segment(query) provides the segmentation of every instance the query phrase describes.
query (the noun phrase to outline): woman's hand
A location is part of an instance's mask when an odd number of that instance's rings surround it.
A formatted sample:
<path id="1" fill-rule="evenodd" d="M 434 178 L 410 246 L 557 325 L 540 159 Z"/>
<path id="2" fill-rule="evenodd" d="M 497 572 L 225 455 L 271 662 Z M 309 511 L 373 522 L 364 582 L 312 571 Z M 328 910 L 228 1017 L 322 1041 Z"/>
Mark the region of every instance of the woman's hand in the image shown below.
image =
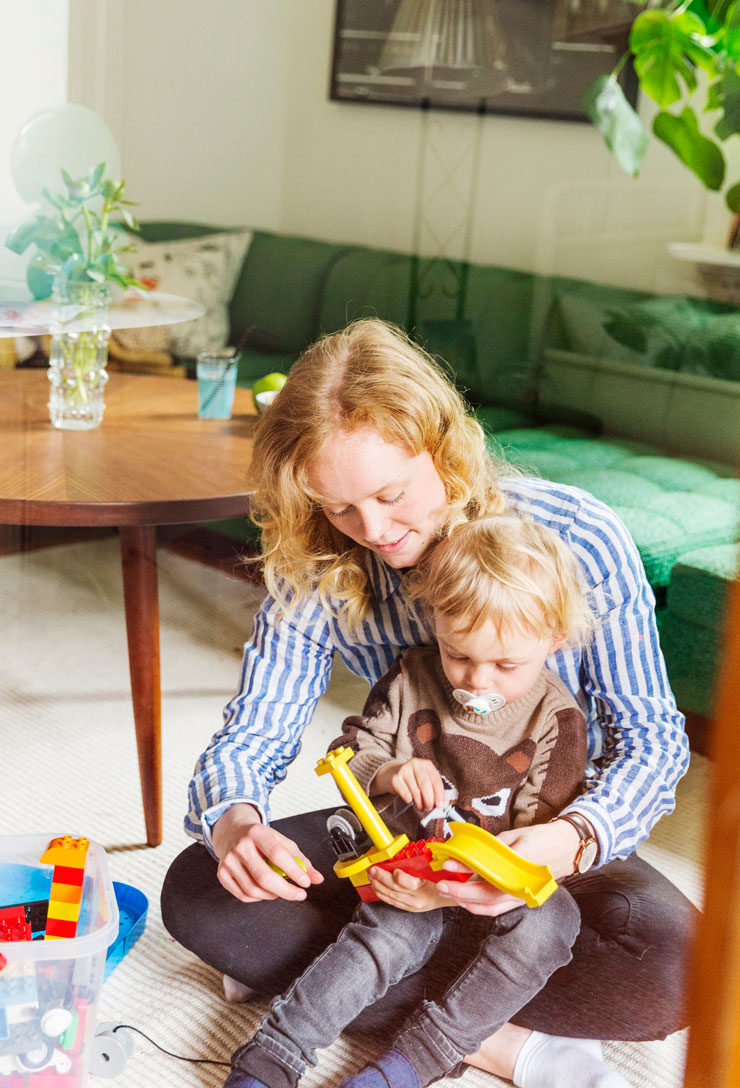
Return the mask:
<path id="1" fill-rule="evenodd" d="M 246 903 L 280 898 L 288 900 L 299 901 L 306 898 L 306 887 L 323 882 L 323 877 L 293 841 L 272 828 L 263 824 L 256 809 L 252 805 L 240 803 L 232 806 L 221 815 L 212 829 L 212 840 L 219 862 L 217 876 L 224 888 L 241 901 Z M 285 872 L 287 879 L 272 868 L 270 862 Z M 297 859 L 305 865 L 304 869 Z"/>
<path id="2" fill-rule="evenodd" d="M 539 864 L 548 865 L 556 880 L 572 874 L 574 862 L 580 841 L 577 831 L 566 820 L 515 829 L 501 833 L 498 838 L 508 846 L 524 857 Z M 441 882 L 436 886 L 440 892 L 471 913 L 491 916 L 495 916 L 522 905 L 523 900 L 508 894 L 481 879 L 474 879 L 465 883 Z M 468 868 L 455 860 L 445 861 L 445 868 L 463 872 Z"/>
<path id="3" fill-rule="evenodd" d="M 392 763 L 381 769 L 376 776 L 374 782 L 374 793 L 393 791 L 408 804 L 412 803 L 419 812 L 428 812 L 436 806 L 442 806 L 445 801 L 444 785 L 440 774 L 435 765 L 429 760 L 415 757 L 403 763 Z"/>
<path id="4" fill-rule="evenodd" d="M 438 887 L 435 883 L 414 876 L 399 869 L 388 871 L 373 865 L 368 871 L 370 882 L 380 900 L 399 909 L 411 912 L 426 912 L 440 907 L 457 905 L 454 900 L 441 894 Z"/>

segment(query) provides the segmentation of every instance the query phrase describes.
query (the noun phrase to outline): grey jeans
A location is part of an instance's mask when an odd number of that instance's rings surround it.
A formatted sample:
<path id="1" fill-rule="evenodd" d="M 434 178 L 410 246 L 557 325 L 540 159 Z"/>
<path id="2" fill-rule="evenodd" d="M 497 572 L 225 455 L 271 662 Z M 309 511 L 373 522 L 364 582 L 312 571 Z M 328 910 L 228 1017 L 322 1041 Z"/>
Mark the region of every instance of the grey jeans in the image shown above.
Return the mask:
<path id="1" fill-rule="evenodd" d="M 274 999 L 257 1035 L 232 1055 L 232 1066 L 276 1088 L 293 1088 L 308 1064 L 316 1064 L 315 1050 L 329 1045 L 363 1008 L 379 999 L 401 979 L 420 970 L 433 955 L 441 936 L 447 908 L 412 914 L 378 903 L 362 903 L 334 942 L 319 955 L 285 993 Z M 532 909 L 522 906 L 495 918 L 465 917 L 482 932 L 478 951 L 437 1002 L 424 1000 L 390 1045 L 410 1058 L 424 1085 L 450 1071 L 534 996 L 555 970 L 569 962 L 580 924 L 579 910 L 566 888 L 560 887 L 542 906 Z M 460 908 L 449 908 L 460 916 Z"/>

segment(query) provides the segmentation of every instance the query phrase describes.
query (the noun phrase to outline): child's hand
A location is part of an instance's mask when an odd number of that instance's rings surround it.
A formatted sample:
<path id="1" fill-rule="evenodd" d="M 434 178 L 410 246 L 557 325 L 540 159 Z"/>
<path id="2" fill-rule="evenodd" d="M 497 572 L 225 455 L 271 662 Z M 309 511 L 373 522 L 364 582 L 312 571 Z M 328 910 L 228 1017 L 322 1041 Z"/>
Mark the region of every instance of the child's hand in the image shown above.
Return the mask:
<path id="1" fill-rule="evenodd" d="M 396 908 L 410 912 L 424 912 L 446 906 L 457 905 L 451 897 L 442 895 L 435 883 L 419 878 L 400 870 L 388 871 L 373 865 L 368 871 L 371 885 L 380 900 Z"/>
<path id="2" fill-rule="evenodd" d="M 412 758 L 400 766 L 393 774 L 390 780 L 390 788 L 408 803 L 413 803 L 418 811 L 427 812 L 434 808 L 443 806 L 445 801 L 444 785 L 440 774 L 435 765 L 429 760 L 418 758 Z"/>

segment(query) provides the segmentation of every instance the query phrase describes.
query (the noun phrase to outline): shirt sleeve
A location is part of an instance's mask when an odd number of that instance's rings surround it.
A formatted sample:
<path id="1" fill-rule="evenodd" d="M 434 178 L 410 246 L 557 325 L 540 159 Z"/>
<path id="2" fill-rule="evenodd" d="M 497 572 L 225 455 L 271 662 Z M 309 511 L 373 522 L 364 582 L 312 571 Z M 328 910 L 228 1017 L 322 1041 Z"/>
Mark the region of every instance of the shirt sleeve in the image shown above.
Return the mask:
<path id="1" fill-rule="evenodd" d="M 625 526 L 611 508 L 583 492 L 580 507 L 570 531 L 570 542 L 587 573 L 592 602 L 600 621 L 591 642 L 581 656 L 577 685 L 581 687 L 589 704 L 590 722 L 590 756 L 595 760 L 596 774 L 589 776 L 585 793 L 568 807 L 589 818 L 600 844 L 599 864 L 628 856 L 648 835 L 660 817 L 675 807 L 675 786 L 688 767 L 689 751 L 682 714 L 678 710 L 670 687 L 660 646 L 655 614 L 655 600 L 637 550 Z"/>
<path id="2" fill-rule="evenodd" d="M 316 599 L 310 598 L 286 612 L 269 594 L 256 616 L 251 636 L 245 645 L 239 691 L 224 709 L 224 725 L 198 760 L 189 789 L 189 810 L 184 822 L 187 834 L 203 841 L 212 852 L 211 828 L 221 814 L 233 803 L 246 802 L 255 805 L 265 822 L 269 821 L 269 793 L 285 777 L 287 769 L 300 750 L 300 738 L 329 682 L 333 649 L 326 613 Z"/>

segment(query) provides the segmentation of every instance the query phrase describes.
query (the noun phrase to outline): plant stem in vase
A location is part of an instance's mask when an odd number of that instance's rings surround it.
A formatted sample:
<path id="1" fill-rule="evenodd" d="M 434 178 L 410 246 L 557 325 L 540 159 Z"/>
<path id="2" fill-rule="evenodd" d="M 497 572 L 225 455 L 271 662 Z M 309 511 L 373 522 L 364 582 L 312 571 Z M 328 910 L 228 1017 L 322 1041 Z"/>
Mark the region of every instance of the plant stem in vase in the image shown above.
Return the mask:
<path id="1" fill-rule="evenodd" d="M 95 428 L 101 424 L 105 408 L 104 393 L 108 377 L 106 368 L 110 330 L 108 323 L 109 290 L 107 284 L 93 281 L 56 280 L 52 296 L 51 346 L 48 376 L 50 383 L 49 413 L 52 424 L 59 429 L 83 430 Z"/>

